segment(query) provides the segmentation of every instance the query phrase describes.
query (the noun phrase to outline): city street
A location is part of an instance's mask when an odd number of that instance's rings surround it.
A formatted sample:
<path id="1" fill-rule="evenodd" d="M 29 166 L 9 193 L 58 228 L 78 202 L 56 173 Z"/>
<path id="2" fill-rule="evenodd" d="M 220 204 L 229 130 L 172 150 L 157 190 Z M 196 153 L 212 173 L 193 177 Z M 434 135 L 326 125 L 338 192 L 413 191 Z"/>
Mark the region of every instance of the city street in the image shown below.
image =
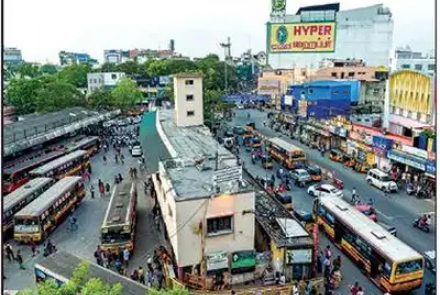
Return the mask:
<path id="1" fill-rule="evenodd" d="M 357 173 L 350 169 L 345 168 L 339 163 L 333 162 L 328 159 L 321 156 L 319 152 L 308 147 L 295 140 L 291 140 L 284 136 L 279 135 L 269 128 L 263 127 L 263 120 L 267 122 L 266 113 L 255 110 L 237 110 L 232 122 L 228 122 L 229 126 L 239 125 L 244 127 L 247 121 L 247 112 L 251 114 L 251 121 L 255 122 L 257 130 L 267 136 L 271 137 L 278 136 L 304 149 L 309 160 L 314 162 L 323 168 L 336 171 L 337 177 L 344 181 L 344 198 L 349 201 L 351 197 L 351 191 L 354 186 L 363 201 L 367 202 L 371 196 L 374 201 L 375 207 L 379 214 L 378 218 L 386 223 L 394 225 L 397 230 L 397 237 L 418 251 L 422 254 L 426 251 L 435 249 L 435 231 L 428 234 L 412 227 L 412 222 L 417 216 L 426 212 L 433 212 L 435 206 L 432 202 L 424 200 L 419 200 L 411 196 L 407 196 L 405 192 L 396 194 L 392 194 L 390 198 L 385 198 L 382 192 L 368 185 L 363 174 Z M 344 261 L 343 274 L 345 277 L 343 283 L 348 285 L 357 280 L 368 289 L 367 295 L 371 291 L 377 294 L 378 290 L 347 258 Z M 281 167 L 275 161 L 273 170 L 264 170 L 260 163 L 252 164 L 250 154 L 242 148 L 240 152 L 245 162 L 245 166 L 252 175 L 262 177 L 269 176 Z M 311 212 L 313 198 L 307 194 L 306 188 L 301 188 L 291 185 L 294 206 Z M 425 283 L 435 281 L 435 277 L 431 271 L 425 270 Z M 324 236 L 320 241 L 321 248 L 330 243 Z M 423 294 L 422 288 L 415 294 Z M 337 293 L 340 294 L 349 294 L 347 293 Z"/>
<path id="2" fill-rule="evenodd" d="M 94 253 L 100 241 L 100 229 L 110 198 L 110 193 L 103 198 L 99 197 L 98 184 L 98 179 L 111 184 L 113 191 L 114 176 L 121 172 L 125 180 L 129 178 L 128 171 L 130 167 L 138 167 L 137 158 L 132 157 L 126 147 L 121 150 L 125 157 L 125 164 L 115 164 L 113 148 L 107 154 L 107 164 L 103 162 L 103 150 L 91 158 L 92 171 L 90 184 L 86 182 L 87 195 L 74 214 L 78 221 L 78 229 L 73 232 L 67 231 L 67 222 L 65 222 L 50 235 L 50 239 L 59 251 L 64 250 L 95 263 Z M 153 226 L 152 208 L 154 203 L 151 197 L 144 194 L 143 183 L 147 173 L 153 172 L 148 169 L 155 166 L 150 165 L 146 156 L 147 166 L 147 172 L 138 173 L 137 185 L 138 193 L 137 220 L 136 235 L 134 255 L 130 262 L 129 269 L 145 266 L 147 260 L 160 245 L 165 245 L 163 233 L 158 233 Z M 7 278 L 4 282 L 4 290 L 20 290 L 28 288 L 34 289 L 36 287 L 33 271 L 33 265 L 36 258 L 32 258 L 29 246 L 25 245 L 19 245 L 10 239 L 14 252 L 21 248 L 26 270 L 19 270 L 17 262 L 9 262 L 4 256 L 4 274 Z M 91 199 L 89 189 L 91 183 L 95 188 L 95 198 Z M 43 255 L 43 244 L 37 246 L 41 252 L 36 256 Z"/>

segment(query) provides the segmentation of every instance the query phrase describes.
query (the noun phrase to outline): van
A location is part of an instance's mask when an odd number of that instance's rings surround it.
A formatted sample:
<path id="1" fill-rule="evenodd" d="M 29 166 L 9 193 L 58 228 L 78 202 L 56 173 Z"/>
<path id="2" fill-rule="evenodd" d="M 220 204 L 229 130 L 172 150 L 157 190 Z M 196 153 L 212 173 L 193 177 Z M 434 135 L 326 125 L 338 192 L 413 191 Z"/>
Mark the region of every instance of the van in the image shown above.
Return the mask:
<path id="1" fill-rule="evenodd" d="M 371 185 L 376 187 L 382 190 L 382 191 L 397 192 L 397 185 L 390 177 L 387 173 L 379 169 L 375 168 L 368 171 L 366 178 L 367 182 Z"/>

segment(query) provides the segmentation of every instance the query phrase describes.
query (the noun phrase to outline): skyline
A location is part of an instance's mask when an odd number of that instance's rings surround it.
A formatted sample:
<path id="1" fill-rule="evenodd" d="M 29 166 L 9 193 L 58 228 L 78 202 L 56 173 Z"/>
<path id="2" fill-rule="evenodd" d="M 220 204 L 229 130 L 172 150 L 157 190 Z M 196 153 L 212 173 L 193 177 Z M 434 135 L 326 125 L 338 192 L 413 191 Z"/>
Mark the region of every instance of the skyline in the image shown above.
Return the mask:
<path id="1" fill-rule="evenodd" d="M 129 0 L 122 2 L 114 0 L 74 1 L 41 0 L 36 2 L 23 0 L 5 0 L 4 7 L 4 39 L 6 47 L 21 48 L 24 60 L 32 62 L 44 62 L 59 63 L 58 54 L 61 50 L 86 53 L 102 62 L 104 49 L 166 49 L 170 39 L 174 39 L 177 52 L 185 56 L 201 57 L 213 52 L 223 58 L 223 49 L 218 45 L 230 35 L 232 43 L 231 51 L 234 57 L 251 48 L 254 53 L 265 51 L 266 33 L 265 25 L 270 16 L 270 1 L 262 1 L 255 3 L 250 0 L 235 1 L 231 0 L 224 0 L 221 5 L 209 6 L 214 2 L 199 0 L 188 0 L 184 2 L 173 0 L 164 0 L 159 2 L 136 0 Z M 412 2 L 406 3 L 390 0 L 380 1 L 392 11 L 394 22 L 394 47 L 409 45 L 413 50 L 427 52 L 435 48 L 434 0 L 423 0 L 424 4 L 429 3 L 433 5 L 420 5 Z M 299 7 L 327 3 L 331 1 L 313 0 L 300 0 L 295 2 L 287 0 L 287 14 L 294 14 Z M 372 0 L 340 1 L 342 10 L 370 6 L 379 3 Z M 194 10 L 204 13 L 194 14 Z M 68 6 L 69 12 L 65 13 Z"/>

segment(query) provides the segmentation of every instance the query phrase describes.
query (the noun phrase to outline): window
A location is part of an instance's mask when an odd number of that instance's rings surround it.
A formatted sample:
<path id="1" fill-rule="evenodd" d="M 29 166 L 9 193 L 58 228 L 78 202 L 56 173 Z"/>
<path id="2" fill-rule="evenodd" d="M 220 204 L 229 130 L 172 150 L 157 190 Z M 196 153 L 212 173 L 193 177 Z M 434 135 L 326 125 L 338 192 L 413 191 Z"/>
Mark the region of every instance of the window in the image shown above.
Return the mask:
<path id="1" fill-rule="evenodd" d="M 224 234 L 231 233 L 232 231 L 232 216 L 228 216 L 224 217 L 207 219 L 207 231 L 208 235 Z"/>
<path id="2" fill-rule="evenodd" d="M 186 95 L 186 101 L 194 101 L 194 96 L 192 95 Z"/>
<path id="3" fill-rule="evenodd" d="M 421 64 L 416 64 L 415 66 L 415 70 L 417 70 L 421 71 L 423 69 L 423 65 Z"/>
<path id="4" fill-rule="evenodd" d="M 348 75 L 350 77 L 354 77 L 355 73 L 353 72 L 349 72 Z"/>
<path id="5" fill-rule="evenodd" d="M 185 80 L 185 85 L 194 85 L 194 80 Z"/>
<path id="6" fill-rule="evenodd" d="M 195 111 L 187 111 L 187 115 L 188 117 L 193 116 L 195 115 Z"/>
<path id="7" fill-rule="evenodd" d="M 116 74 L 111 74 L 111 79 L 114 80 L 118 77 L 117 76 Z"/>
<path id="8" fill-rule="evenodd" d="M 331 75 L 332 77 L 337 78 L 337 73 L 336 72 L 332 72 Z"/>
<path id="9" fill-rule="evenodd" d="M 413 272 L 418 271 L 422 269 L 422 260 L 414 260 L 416 261 L 411 261 L 398 264 L 397 268 L 396 269 L 396 275 L 409 273 Z"/>
<path id="10" fill-rule="evenodd" d="M 380 93 L 380 89 L 376 88 L 374 89 L 373 90 L 373 94 L 379 94 Z"/>
<path id="11" fill-rule="evenodd" d="M 436 68 L 435 64 L 429 64 L 428 67 L 428 71 L 435 71 L 436 69 Z"/>
<path id="12" fill-rule="evenodd" d="M 408 64 L 402 64 L 401 68 L 404 69 L 410 69 L 410 65 Z"/>

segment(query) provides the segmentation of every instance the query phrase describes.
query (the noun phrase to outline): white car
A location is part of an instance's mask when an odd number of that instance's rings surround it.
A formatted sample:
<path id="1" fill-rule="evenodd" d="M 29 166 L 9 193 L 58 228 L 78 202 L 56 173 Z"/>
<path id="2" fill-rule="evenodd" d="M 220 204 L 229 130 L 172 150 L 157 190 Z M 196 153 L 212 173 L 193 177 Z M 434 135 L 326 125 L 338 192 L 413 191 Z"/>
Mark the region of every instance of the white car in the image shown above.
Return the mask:
<path id="1" fill-rule="evenodd" d="M 137 157 L 142 156 L 142 150 L 141 146 L 137 145 L 139 146 L 134 146 L 131 151 L 131 153 L 133 157 Z"/>
<path id="2" fill-rule="evenodd" d="M 342 198 L 343 196 L 343 192 L 332 185 L 326 184 L 318 184 L 310 186 L 307 190 L 308 194 L 315 197 L 323 197 L 330 196 Z"/>
<path id="3" fill-rule="evenodd" d="M 376 168 L 377 169 L 372 169 L 368 171 L 366 178 L 366 180 L 369 184 L 378 188 L 382 190 L 382 191 L 397 192 L 398 190 L 397 184 L 395 183 L 387 173 L 381 170 Z"/>

